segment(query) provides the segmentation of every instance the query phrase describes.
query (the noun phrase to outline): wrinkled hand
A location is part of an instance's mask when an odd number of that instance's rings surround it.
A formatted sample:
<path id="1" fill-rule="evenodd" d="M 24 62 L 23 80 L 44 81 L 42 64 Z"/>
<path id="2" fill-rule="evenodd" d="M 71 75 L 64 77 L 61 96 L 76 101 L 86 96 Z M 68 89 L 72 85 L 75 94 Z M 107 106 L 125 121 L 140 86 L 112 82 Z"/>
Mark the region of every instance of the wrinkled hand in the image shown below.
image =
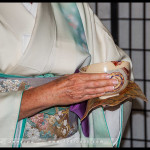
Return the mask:
<path id="1" fill-rule="evenodd" d="M 24 91 L 22 98 L 20 112 L 19 116 L 19 120 L 23 119 L 24 118 L 32 116 L 45 109 L 56 106 L 63 106 L 77 103 L 90 99 L 97 97 L 99 97 L 105 94 L 105 92 L 111 91 L 114 89 L 114 85 L 117 84 L 115 79 L 110 79 L 108 75 L 109 74 L 91 73 L 93 74 L 83 73 L 78 73 L 70 75 L 66 75 L 60 78 L 35 88 L 32 88 L 28 90 Z"/>
<path id="2" fill-rule="evenodd" d="M 99 97 L 105 94 L 105 92 L 112 91 L 114 90 L 114 85 L 118 83 L 117 80 L 113 79 L 110 79 L 109 75 L 105 73 L 74 73 L 76 74 L 68 75 L 64 76 L 51 82 L 47 84 L 48 88 L 47 88 L 50 94 L 50 98 L 53 102 L 54 100 L 54 105 L 67 105 L 81 102 L 92 98 Z"/>

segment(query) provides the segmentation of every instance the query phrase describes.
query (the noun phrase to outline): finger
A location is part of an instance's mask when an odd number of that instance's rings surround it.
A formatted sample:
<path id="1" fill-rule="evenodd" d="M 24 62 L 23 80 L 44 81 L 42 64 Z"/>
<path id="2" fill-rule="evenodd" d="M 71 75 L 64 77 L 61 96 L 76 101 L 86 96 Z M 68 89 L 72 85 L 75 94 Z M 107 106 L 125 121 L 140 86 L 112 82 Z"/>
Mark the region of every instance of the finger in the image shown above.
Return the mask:
<path id="1" fill-rule="evenodd" d="M 117 84 L 118 84 L 118 80 L 114 79 L 110 79 L 108 80 L 104 80 L 90 81 L 86 82 L 84 85 L 85 88 L 96 88 L 100 87 L 113 86 Z"/>
<path id="2" fill-rule="evenodd" d="M 63 76 L 69 76 L 71 74 L 66 74 Z"/>
<path id="3" fill-rule="evenodd" d="M 84 92 L 85 95 L 92 95 L 104 93 L 109 92 L 114 90 L 114 86 L 107 86 L 102 88 L 98 88 L 92 89 L 94 88 L 89 89 L 85 89 Z"/>
<path id="4" fill-rule="evenodd" d="M 89 81 L 90 80 L 95 80 L 106 79 L 110 79 L 110 75 L 106 73 L 77 73 L 81 76 L 79 77 L 84 79 L 83 80 Z"/>
<path id="5" fill-rule="evenodd" d="M 85 100 L 91 99 L 102 96 L 106 93 L 99 93 L 101 94 L 89 95 L 85 95 L 82 99 L 82 101 Z"/>

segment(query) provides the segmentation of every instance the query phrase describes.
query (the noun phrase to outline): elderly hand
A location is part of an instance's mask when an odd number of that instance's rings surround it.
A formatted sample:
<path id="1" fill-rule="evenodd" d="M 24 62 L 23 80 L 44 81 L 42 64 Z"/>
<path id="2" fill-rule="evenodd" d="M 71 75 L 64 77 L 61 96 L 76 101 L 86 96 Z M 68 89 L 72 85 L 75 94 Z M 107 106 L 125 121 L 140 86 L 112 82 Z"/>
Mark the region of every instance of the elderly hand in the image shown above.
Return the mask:
<path id="1" fill-rule="evenodd" d="M 108 74 L 102 73 L 88 73 L 90 74 L 84 73 L 75 73 L 77 74 L 68 75 L 53 81 L 53 82 L 48 83 L 47 88 L 49 92 L 48 92 L 50 96 L 50 99 L 56 103 L 53 105 L 67 105 L 82 102 L 82 101 L 97 97 L 101 96 L 105 94 L 105 92 L 111 91 L 114 89 L 114 85 L 118 83 L 117 80 L 111 79 L 110 78 Z"/>
<path id="2" fill-rule="evenodd" d="M 76 74 L 67 75 L 41 86 L 25 91 L 23 95 L 21 104 L 20 113 L 19 119 L 25 118 L 35 114 L 44 109 L 60 105 L 63 106 L 81 102 L 92 98 L 99 97 L 105 94 L 105 92 L 111 91 L 114 89 L 114 85 L 117 84 L 117 80 L 111 79 L 110 78 L 108 74 L 104 73 L 91 73 L 93 74 L 87 73 L 74 73 Z"/>

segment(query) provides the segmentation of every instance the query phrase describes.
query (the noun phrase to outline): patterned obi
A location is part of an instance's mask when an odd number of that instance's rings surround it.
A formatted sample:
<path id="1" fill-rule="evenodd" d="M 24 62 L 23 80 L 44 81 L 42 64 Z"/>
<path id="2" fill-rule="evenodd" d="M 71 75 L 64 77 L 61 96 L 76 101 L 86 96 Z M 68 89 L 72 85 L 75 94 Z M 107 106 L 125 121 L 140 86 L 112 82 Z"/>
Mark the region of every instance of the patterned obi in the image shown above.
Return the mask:
<path id="1" fill-rule="evenodd" d="M 78 129 L 78 125 L 77 120 L 78 119 L 76 115 L 70 111 L 69 112 L 69 107 L 54 107 L 31 117 L 26 119 L 26 124 L 22 143 L 30 142 L 34 142 L 34 143 L 38 142 L 51 141 L 56 141 L 61 139 L 66 138 L 76 133 Z"/>

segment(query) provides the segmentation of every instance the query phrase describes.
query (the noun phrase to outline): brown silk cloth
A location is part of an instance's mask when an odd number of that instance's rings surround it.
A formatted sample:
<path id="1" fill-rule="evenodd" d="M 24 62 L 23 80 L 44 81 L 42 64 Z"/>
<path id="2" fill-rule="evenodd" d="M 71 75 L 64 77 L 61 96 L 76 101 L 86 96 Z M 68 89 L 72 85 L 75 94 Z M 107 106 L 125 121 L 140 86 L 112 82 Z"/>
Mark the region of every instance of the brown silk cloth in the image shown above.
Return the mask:
<path id="1" fill-rule="evenodd" d="M 122 103 L 130 98 L 135 99 L 135 98 L 139 98 L 144 101 L 147 102 L 148 102 L 147 98 L 146 97 L 140 88 L 135 82 L 131 81 L 130 81 L 127 87 L 121 92 L 120 93 L 118 96 L 110 97 L 106 99 L 102 99 L 96 98 L 88 100 L 86 110 L 84 115 L 82 119 L 81 120 L 81 121 L 85 119 L 90 112 L 94 109 L 101 106 L 105 106 L 108 107 L 106 106 L 112 107 L 120 104 L 121 103 Z"/>

